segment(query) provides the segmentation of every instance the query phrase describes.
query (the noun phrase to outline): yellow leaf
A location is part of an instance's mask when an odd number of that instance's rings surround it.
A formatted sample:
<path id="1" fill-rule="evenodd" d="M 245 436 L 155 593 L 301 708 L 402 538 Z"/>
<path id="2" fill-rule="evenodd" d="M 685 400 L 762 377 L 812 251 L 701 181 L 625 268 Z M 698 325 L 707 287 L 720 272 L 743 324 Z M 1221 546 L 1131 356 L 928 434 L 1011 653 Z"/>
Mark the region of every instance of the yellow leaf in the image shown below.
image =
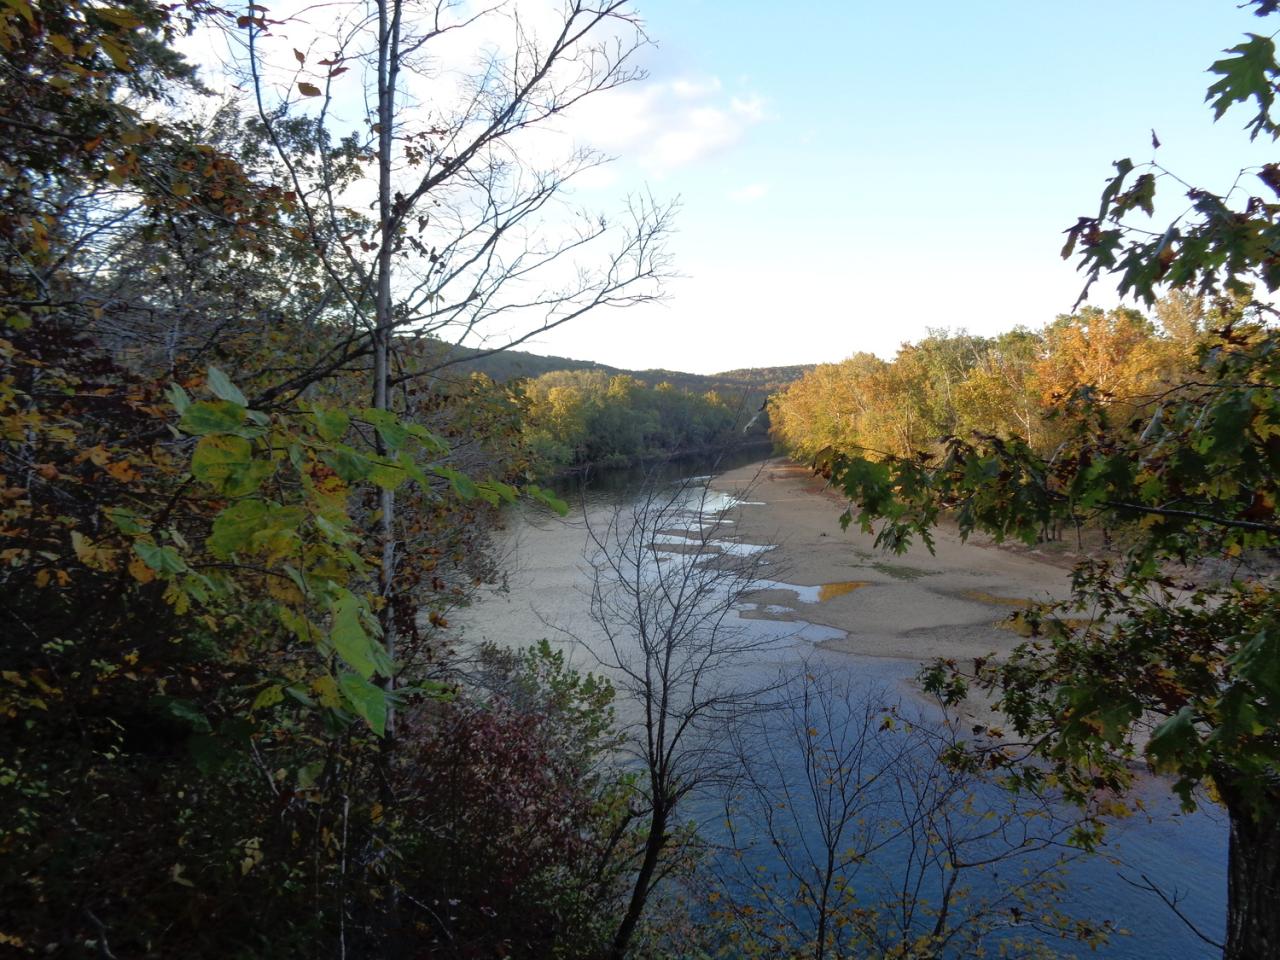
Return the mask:
<path id="1" fill-rule="evenodd" d="M 76 457 L 76 462 L 82 462 L 86 459 L 100 467 L 104 467 L 110 462 L 110 455 L 103 445 L 98 445 L 84 451 Z"/>
<path id="2" fill-rule="evenodd" d="M 132 68 L 129 61 L 128 53 L 124 46 L 111 37 L 104 35 L 99 38 L 99 44 L 108 55 L 117 69 L 123 72 L 131 72 Z"/>
<path id="3" fill-rule="evenodd" d="M 300 82 L 297 84 L 299 92 L 308 97 L 313 97 L 320 96 L 322 92 L 319 88 L 312 84 L 305 82 Z"/>
<path id="4" fill-rule="evenodd" d="M 95 546 L 78 531 L 73 531 L 70 536 L 77 559 L 92 569 L 104 572 L 108 572 L 117 569 L 117 555 L 114 550 Z"/>
<path id="5" fill-rule="evenodd" d="M 270 596 L 287 604 L 294 605 L 300 604 L 304 599 L 302 593 L 291 580 L 278 576 L 268 576 L 266 580 L 268 592 Z"/>
<path id="6" fill-rule="evenodd" d="M 155 579 L 155 572 L 139 557 L 133 556 L 128 565 L 128 572 L 140 583 L 145 584 L 151 582 Z"/>
<path id="7" fill-rule="evenodd" d="M 4 4 L 21 15 L 27 21 L 29 25 L 34 27 L 35 23 L 32 9 L 25 0 L 3 0 Z"/>
<path id="8" fill-rule="evenodd" d="M 312 691 L 321 705 L 327 708 L 336 708 L 341 706 L 341 699 L 337 684 L 333 677 L 327 675 L 316 678 L 311 685 Z"/>
<path id="9" fill-rule="evenodd" d="M 120 27 L 127 29 L 133 29 L 143 25 L 143 21 L 129 10 L 118 8 L 103 8 L 94 8 L 94 14 Z"/>

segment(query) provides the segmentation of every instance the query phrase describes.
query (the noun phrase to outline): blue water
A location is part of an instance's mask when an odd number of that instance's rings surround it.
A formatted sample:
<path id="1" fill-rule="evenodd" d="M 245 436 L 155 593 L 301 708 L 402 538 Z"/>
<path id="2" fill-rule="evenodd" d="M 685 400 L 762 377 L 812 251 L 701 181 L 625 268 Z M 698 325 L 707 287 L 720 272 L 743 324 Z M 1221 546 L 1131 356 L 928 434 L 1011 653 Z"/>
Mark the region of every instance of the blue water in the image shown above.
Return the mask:
<path id="1" fill-rule="evenodd" d="M 1182 813 L 1164 781 L 1143 776 L 1127 799 L 1145 808 L 1109 825 L 1106 843 L 1095 854 L 1067 851 L 1074 859 L 1062 868 L 1062 889 L 1054 906 L 1072 917 L 1097 922 L 1111 920 L 1115 927 L 1106 944 L 1096 947 L 1046 936 L 1036 938 L 1063 956 L 1102 957 L 1117 960 L 1185 960 L 1220 956 L 1153 893 L 1135 888 L 1144 873 L 1177 902 L 1178 909 L 1206 935 L 1220 941 L 1224 935 L 1226 879 L 1227 827 L 1224 815 L 1208 804 L 1191 814 Z M 798 638 L 787 638 L 772 657 L 743 670 L 743 681 L 762 684 L 781 671 L 829 671 L 831 676 L 848 682 L 857 712 L 859 689 L 881 702 L 899 704 L 903 713 L 926 723 L 940 719 L 941 713 L 921 701 L 909 684 L 915 669 L 911 663 L 825 652 Z M 1052 854 L 1026 855 L 988 870 L 967 874 L 971 902 L 990 898 L 1005 915 L 1004 887 L 1020 878 L 1022 869 L 1050 865 Z M 877 851 L 876 861 L 851 876 L 866 900 L 892 894 L 901 882 L 903 846 L 900 842 Z M 723 797 L 702 797 L 695 812 L 712 842 L 724 841 Z M 998 786 L 977 786 L 974 815 L 1007 808 L 1011 796 Z M 786 715 L 764 715 L 758 733 L 777 742 L 788 736 Z M 749 857 L 749 868 L 781 873 L 779 857 L 756 852 Z M 805 770 L 799 751 L 792 752 L 787 775 L 792 784 L 804 782 Z M 1025 925 L 995 931 L 985 938 L 989 948 L 999 939 L 1034 933 Z M 927 879 L 919 891 L 924 899 L 936 899 L 937 890 Z M 1065 823 L 1073 814 L 1073 807 L 1057 807 Z"/>

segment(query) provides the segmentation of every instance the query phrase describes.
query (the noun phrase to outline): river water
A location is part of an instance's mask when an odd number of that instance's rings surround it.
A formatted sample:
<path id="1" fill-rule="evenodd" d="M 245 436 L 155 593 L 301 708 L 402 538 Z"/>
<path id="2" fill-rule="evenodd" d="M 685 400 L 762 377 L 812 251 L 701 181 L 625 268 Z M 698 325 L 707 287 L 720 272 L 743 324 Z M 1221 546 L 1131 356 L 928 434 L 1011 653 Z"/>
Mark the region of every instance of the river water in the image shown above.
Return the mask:
<path id="1" fill-rule="evenodd" d="M 1224 930 L 1226 841 L 1226 819 L 1207 803 L 1194 814 L 1181 814 L 1163 782 L 1144 778 L 1130 797 L 1143 803 L 1140 812 L 1111 826 L 1103 853 L 1080 857 L 1066 867 L 1065 890 L 1058 907 L 1079 918 L 1112 919 L 1121 931 L 1095 951 L 1081 944 L 1053 940 L 1049 945 L 1064 956 L 1102 956 L 1116 960 L 1178 960 L 1219 955 L 1153 894 L 1135 886 L 1145 875 L 1177 899 L 1179 910 L 1207 936 L 1220 940 Z M 545 638 L 564 648 L 580 669 L 600 669 L 591 651 L 595 629 L 588 612 L 587 525 L 600 526 L 615 508 L 633 503 L 639 479 L 668 484 L 696 475 L 695 493 L 713 469 L 723 470 L 759 459 L 759 451 L 747 451 L 727 463 L 679 462 L 644 471 L 611 471 L 559 492 L 573 505 L 564 520 L 530 512 L 514 514 L 500 537 L 510 571 L 505 589 L 470 608 L 457 618 L 470 638 L 517 646 Z M 901 702 L 929 723 L 937 720 L 911 686 L 918 665 L 904 660 L 856 656 L 819 650 L 815 646 L 840 631 L 818 625 L 768 619 L 768 609 L 746 604 L 733 626 L 761 640 L 749 661 L 734 665 L 735 681 L 763 686 L 780 674 L 820 670 L 869 696 Z M 693 802 L 686 813 L 703 818 L 710 840 L 723 842 L 723 817 L 715 814 L 723 798 L 706 794 Z M 973 876 L 974 897 L 996 900 L 1011 881 L 994 870 Z M 882 870 L 862 872 L 858 878 L 897 877 L 903 852 L 890 845 L 880 852 Z M 727 497 L 700 505 L 729 520 L 736 505 Z M 1009 926 L 988 941 L 992 948 L 1020 931 Z M 799 780 L 806 775 L 799 761 L 785 776 Z M 677 563 L 680 534 L 669 535 Z M 757 865 L 767 871 L 781 867 L 767 858 Z M 993 809 L 1008 800 L 1002 795 L 988 797 Z M 739 545 L 739 550 L 768 549 L 770 545 Z M 973 816 L 983 816 L 980 790 Z M 689 522 L 701 522 L 696 511 Z"/>

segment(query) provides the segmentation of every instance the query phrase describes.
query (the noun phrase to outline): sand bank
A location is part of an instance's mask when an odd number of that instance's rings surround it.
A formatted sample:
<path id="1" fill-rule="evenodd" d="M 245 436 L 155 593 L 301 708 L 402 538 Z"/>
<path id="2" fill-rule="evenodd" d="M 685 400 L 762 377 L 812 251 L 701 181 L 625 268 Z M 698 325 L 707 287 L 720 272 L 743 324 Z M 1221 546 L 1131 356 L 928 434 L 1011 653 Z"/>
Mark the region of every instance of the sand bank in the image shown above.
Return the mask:
<path id="1" fill-rule="evenodd" d="M 847 638 L 827 641 L 822 646 L 851 654 L 926 662 L 936 657 L 963 659 L 1007 652 L 1022 639 L 1003 622 L 1014 609 L 1028 602 L 1065 598 L 1070 583 L 1067 570 L 1027 555 L 963 542 L 952 530 L 938 530 L 933 554 L 919 544 L 903 555 L 888 554 L 874 547 L 874 537 L 853 529 L 842 531 L 837 521 L 843 502 L 806 468 L 777 459 L 727 472 L 712 480 L 712 487 L 751 502 L 734 510 L 733 537 L 743 543 L 778 545 L 769 555 L 769 576 L 780 584 L 751 597 L 759 603 L 747 615 L 820 624 L 845 631 Z M 810 588 L 803 590 L 787 589 L 784 585 Z"/>

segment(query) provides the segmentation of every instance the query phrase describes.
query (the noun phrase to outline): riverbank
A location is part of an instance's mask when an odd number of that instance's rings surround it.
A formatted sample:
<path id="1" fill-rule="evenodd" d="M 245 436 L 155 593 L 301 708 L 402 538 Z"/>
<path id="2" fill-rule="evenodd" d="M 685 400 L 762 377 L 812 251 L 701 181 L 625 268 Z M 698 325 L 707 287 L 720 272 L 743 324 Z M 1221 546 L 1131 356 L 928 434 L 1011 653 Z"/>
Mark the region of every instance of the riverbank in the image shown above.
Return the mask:
<path id="1" fill-rule="evenodd" d="M 733 512 L 733 538 L 744 543 L 777 544 L 770 556 L 770 577 L 781 584 L 752 595 L 753 606 L 743 616 L 814 623 L 842 631 L 846 636 L 824 641 L 821 646 L 844 653 L 925 663 L 939 656 L 963 660 L 1009 652 L 1022 638 L 1007 621 L 1010 614 L 1032 602 L 1065 598 L 1070 580 L 1064 567 L 1028 555 L 961 541 L 954 530 L 939 529 L 934 554 L 918 543 L 900 557 L 876 549 L 873 537 L 853 528 L 842 532 L 837 519 L 844 503 L 806 468 L 781 458 L 724 472 L 712 481 L 712 487 L 745 502 Z"/>

